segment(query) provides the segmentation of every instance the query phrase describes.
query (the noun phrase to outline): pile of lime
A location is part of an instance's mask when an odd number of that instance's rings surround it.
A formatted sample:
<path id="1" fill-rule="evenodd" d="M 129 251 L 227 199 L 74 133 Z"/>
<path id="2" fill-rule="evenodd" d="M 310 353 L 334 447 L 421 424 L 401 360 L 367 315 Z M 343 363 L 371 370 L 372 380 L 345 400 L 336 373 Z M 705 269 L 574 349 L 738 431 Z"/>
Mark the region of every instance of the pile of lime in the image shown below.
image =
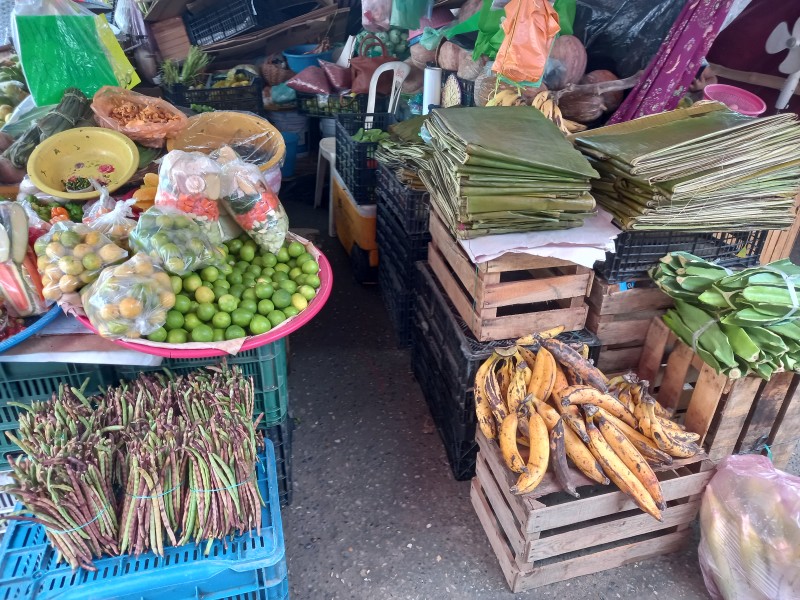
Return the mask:
<path id="1" fill-rule="evenodd" d="M 224 244 L 223 251 L 227 252 L 226 261 L 219 267 L 209 266 L 183 277 L 171 275 L 172 289 L 176 295 L 174 306 L 167 312 L 165 325 L 148 336 L 149 340 L 174 344 L 190 342 L 216 342 L 263 334 L 306 309 L 320 287 L 319 264 L 299 241 L 286 241 L 277 253 L 261 251 L 252 239 L 243 235 Z"/>

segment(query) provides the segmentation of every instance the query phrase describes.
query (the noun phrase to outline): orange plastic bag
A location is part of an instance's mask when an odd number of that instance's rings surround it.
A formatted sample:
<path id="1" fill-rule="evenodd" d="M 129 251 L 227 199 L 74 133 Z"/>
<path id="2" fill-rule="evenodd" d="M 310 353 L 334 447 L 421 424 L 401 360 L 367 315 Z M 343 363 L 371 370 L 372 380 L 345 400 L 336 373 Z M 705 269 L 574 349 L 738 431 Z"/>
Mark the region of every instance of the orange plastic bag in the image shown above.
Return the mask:
<path id="1" fill-rule="evenodd" d="M 553 40 L 560 30 L 558 14 L 547 0 L 511 0 L 505 7 L 506 19 L 501 25 L 506 35 L 497 54 L 492 70 L 497 73 L 513 81 L 520 82 L 526 81 L 533 82 L 541 79 Z"/>
<path id="2" fill-rule="evenodd" d="M 116 86 L 104 86 L 97 91 L 93 98 L 91 107 L 99 125 L 122 133 L 131 139 L 145 146 L 152 147 L 163 147 L 167 138 L 174 137 L 188 125 L 188 118 L 179 110 L 164 100 L 139 94 Z"/>

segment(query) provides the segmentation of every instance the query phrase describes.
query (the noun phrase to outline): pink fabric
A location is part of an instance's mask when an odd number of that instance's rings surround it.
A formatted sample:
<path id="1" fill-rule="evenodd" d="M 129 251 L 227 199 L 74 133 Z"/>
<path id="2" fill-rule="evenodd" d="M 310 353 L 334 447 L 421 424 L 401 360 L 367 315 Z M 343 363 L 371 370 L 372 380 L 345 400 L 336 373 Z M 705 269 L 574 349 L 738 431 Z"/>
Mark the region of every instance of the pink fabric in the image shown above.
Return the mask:
<path id="1" fill-rule="evenodd" d="M 678 105 L 698 71 L 702 61 L 720 30 L 734 0 L 688 0 L 664 42 L 644 73 L 641 80 L 610 119 L 609 124 L 621 122 L 673 109 Z"/>

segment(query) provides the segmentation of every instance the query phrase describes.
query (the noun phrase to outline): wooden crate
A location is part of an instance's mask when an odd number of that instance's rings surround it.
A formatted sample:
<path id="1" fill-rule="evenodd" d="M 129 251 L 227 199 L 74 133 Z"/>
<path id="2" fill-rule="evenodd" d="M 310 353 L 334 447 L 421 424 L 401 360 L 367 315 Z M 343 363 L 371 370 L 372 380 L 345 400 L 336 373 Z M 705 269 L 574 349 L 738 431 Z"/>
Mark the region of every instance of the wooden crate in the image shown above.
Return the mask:
<path id="1" fill-rule="evenodd" d="M 511 590 L 517 592 L 617 567 L 632 562 L 677 551 L 685 547 L 692 539 L 691 524 L 698 512 L 702 493 L 713 472 L 711 463 L 702 456 L 676 462 L 671 468 L 658 473 L 668 505 L 661 522 L 642 512 L 626 495 L 613 485 L 580 487 L 581 498 L 575 499 L 561 492 L 550 471 L 534 493 L 517 497 L 508 490 L 518 477 L 505 467 L 496 442 L 487 440 L 479 430 L 476 437 L 479 445 L 476 475 L 471 484 L 471 500 Z M 573 480 L 584 483 L 589 481 L 576 473 Z"/>
<path id="2" fill-rule="evenodd" d="M 676 337 L 659 318 L 651 322 L 638 370 L 639 377 L 651 381 L 654 396 L 665 406 L 674 409 L 687 428 L 700 434 L 709 458 L 715 462 L 733 453 L 750 452 L 766 443 L 771 449 L 774 464 L 779 468 L 785 468 L 800 438 L 800 375 L 791 372 L 775 374 L 768 382 L 752 375 L 735 380 L 716 373 L 687 345 Z"/>
<path id="3" fill-rule="evenodd" d="M 789 258 L 800 233 L 800 218 L 798 217 L 800 209 L 800 195 L 795 199 L 795 219 L 793 224 L 788 230 L 778 230 L 770 231 L 766 239 L 760 258 L 760 264 L 766 264 L 784 258 Z"/>
<path id="4" fill-rule="evenodd" d="M 520 253 L 508 253 L 496 259 L 475 266 L 437 216 L 432 212 L 430 218 L 431 240 L 428 257 L 431 268 L 462 318 L 479 341 L 499 340 L 519 337 L 535 331 L 563 325 L 566 331 L 583 330 L 588 309 L 585 300 L 591 288 L 593 272 L 589 269 L 564 260 L 538 257 Z"/>
<path id="5" fill-rule="evenodd" d="M 171 59 L 181 61 L 185 59 L 191 46 L 184 22 L 181 16 L 177 16 L 156 22 L 150 24 L 151 31 L 158 47 L 162 59 Z"/>
<path id="6" fill-rule="evenodd" d="M 610 373 L 625 371 L 638 366 L 650 322 L 655 317 L 661 316 L 673 303 L 672 299 L 658 289 L 650 279 L 642 279 L 629 282 L 612 284 L 600 277 L 595 277 L 587 302 L 589 307 L 586 324 L 587 328 L 598 336 L 601 342 L 600 355 L 597 366 L 605 372 Z"/>

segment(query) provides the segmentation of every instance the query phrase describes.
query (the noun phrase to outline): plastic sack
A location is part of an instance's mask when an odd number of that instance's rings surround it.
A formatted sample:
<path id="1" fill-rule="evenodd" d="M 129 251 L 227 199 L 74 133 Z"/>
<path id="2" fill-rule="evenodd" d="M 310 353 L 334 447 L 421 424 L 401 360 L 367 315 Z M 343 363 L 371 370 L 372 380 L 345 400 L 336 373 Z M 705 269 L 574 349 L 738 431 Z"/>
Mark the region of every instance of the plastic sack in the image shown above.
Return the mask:
<path id="1" fill-rule="evenodd" d="M 398 28 L 414 30 L 420 28 L 420 19 L 424 16 L 428 16 L 433 4 L 431 0 L 393 0 L 393 6 L 390 21 L 390 25 Z"/>
<path id="2" fill-rule="evenodd" d="M 0 295 L 4 300 L 9 314 L 14 317 L 28 317 L 42 314 L 47 311 L 49 303 L 44 298 L 42 279 L 37 268 L 37 259 L 32 249 L 28 248 L 24 261 L 20 265 L 11 260 L 0 264 Z"/>
<path id="3" fill-rule="evenodd" d="M 296 92 L 284 82 L 271 87 L 271 97 L 272 103 L 280 105 L 281 104 L 286 104 L 294 102 L 297 98 Z"/>
<path id="4" fill-rule="evenodd" d="M 317 66 L 308 66 L 299 73 L 295 75 L 286 82 L 286 85 L 297 92 L 313 94 L 328 94 L 332 91 L 331 86 L 325 73 L 321 67 Z"/>
<path id="5" fill-rule="evenodd" d="M 390 27 L 390 19 L 392 11 L 393 0 L 362 0 L 361 4 L 362 10 L 362 26 L 365 30 L 374 32 L 387 31 Z"/>
<path id="6" fill-rule="evenodd" d="M 18 0 L 13 11 L 12 30 L 15 44 L 28 86 L 38 106 L 60 102 L 66 89 L 76 87 L 90 97 L 103 86 L 111 85 L 132 88 L 140 82 L 133 67 L 126 57 L 104 16 L 96 16 L 88 10 L 69 0 Z"/>
<path id="7" fill-rule="evenodd" d="M 130 235 L 129 242 L 132 251 L 145 253 L 161 264 L 166 271 L 176 275 L 183 276 L 208 266 L 216 266 L 223 261 L 223 254 L 209 239 L 204 228 L 189 215 L 174 208 L 154 206 L 140 215 L 138 223 Z"/>
<path id="8" fill-rule="evenodd" d="M 790 600 L 800 598 L 800 478 L 775 469 L 767 457 L 752 454 L 729 456 L 721 462 L 704 493 L 700 512 L 701 538 L 699 549 L 699 561 L 707 589 L 714 600 Z"/>
<path id="9" fill-rule="evenodd" d="M 281 248 L 289 228 L 289 220 L 277 196 L 264 181 L 263 176 L 258 168 L 241 160 L 230 147 L 223 147 L 219 152 L 218 161 L 222 164 L 223 186 L 223 205 L 244 231 L 265 251 L 275 253 Z"/>
<path id="10" fill-rule="evenodd" d="M 117 87 L 107 86 L 97 91 L 92 100 L 91 108 L 99 125 L 122 133 L 131 139 L 145 146 L 159 148 L 164 146 L 167 138 L 173 138 L 186 127 L 188 120 L 184 114 L 172 105 L 164 100 L 147 96 Z"/>
<path id="11" fill-rule="evenodd" d="M 322 60 L 320 60 L 319 63 L 331 86 L 337 91 L 342 92 L 350 89 L 352 82 L 352 76 L 349 68 L 340 66 L 334 63 Z"/>
<path id="12" fill-rule="evenodd" d="M 127 248 L 129 235 L 136 225 L 132 208 L 137 201 L 135 198 L 117 201 L 110 197 L 105 188 L 103 188 L 99 199 L 85 208 L 83 222 L 95 230 L 105 235 L 112 241 L 121 247 Z"/>
<path id="13" fill-rule="evenodd" d="M 113 339 L 124 337 L 135 339 L 152 334 L 166 323 L 167 312 L 175 305 L 175 296 L 173 292 L 169 275 L 149 256 L 142 254 L 137 254 L 120 265 L 105 269 L 94 283 L 83 290 L 81 295 L 84 311 L 92 324 L 101 336 Z"/>
<path id="14" fill-rule="evenodd" d="M 125 259 L 128 255 L 127 251 L 112 243 L 107 237 L 83 224 L 64 221 L 53 225 L 49 232 L 36 240 L 34 247 L 37 257 L 37 267 L 42 276 L 43 295 L 46 300 L 53 301 L 59 300 L 63 294 L 74 292 L 97 279 L 102 269 Z"/>
<path id="15" fill-rule="evenodd" d="M 26 193 L 20 193 L 17 197 L 16 201 L 24 210 L 28 220 L 29 243 L 34 243 L 40 237 L 48 232 L 51 228 L 50 220 L 43 220 L 33 205 L 32 200 L 36 198 Z"/>
<path id="16" fill-rule="evenodd" d="M 558 15 L 547 0 L 510 0 L 505 9 L 506 18 L 501 25 L 505 35 L 492 68 L 497 73 L 513 81 L 520 82 L 526 81 L 535 82 L 541 79 L 553 40 L 559 31 Z"/>

